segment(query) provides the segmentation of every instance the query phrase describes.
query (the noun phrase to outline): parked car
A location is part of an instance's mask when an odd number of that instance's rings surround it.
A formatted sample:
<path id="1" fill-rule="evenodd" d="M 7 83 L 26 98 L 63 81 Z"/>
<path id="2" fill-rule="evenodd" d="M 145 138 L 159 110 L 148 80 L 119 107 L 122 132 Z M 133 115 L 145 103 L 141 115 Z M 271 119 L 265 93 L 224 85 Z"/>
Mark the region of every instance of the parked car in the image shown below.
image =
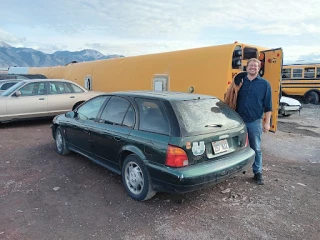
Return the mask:
<path id="1" fill-rule="evenodd" d="M 289 97 L 283 96 L 281 96 L 280 101 L 278 114 L 280 114 L 283 116 L 288 117 L 295 113 L 300 113 L 301 107 L 302 109 L 301 103 L 297 100 Z"/>
<path id="2" fill-rule="evenodd" d="M 20 79 L 8 79 L 4 80 L 0 80 L 0 94 L 2 93 L 14 85 L 20 81 L 23 81 Z"/>
<path id="3" fill-rule="evenodd" d="M 44 75 L 40 74 L 0 74 L 0 80 L 5 79 L 46 79 L 48 78 Z"/>
<path id="4" fill-rule="evenodd" d="M 137 91 L 139 92 L 122 92 L 100 95 L 86 102 L 76 109 L 65 114 L 57 116 L 53 119 L 52 134 L 55 141 L 57 152 L 62 155 L 66 155 L 71 151 L 79 153 L 87 157 L 93 161 L 122 176 L 123 183 L 129 196 L 136 200 L 142 201 L 153 197 L 156 192 L 161 191 L 175 193 L 183 193 L 192 191 L 215 184 L 234 175 L 245 171 L 252 166 L 255 154 L 248 144 L 247 130 L 244 123 L 237 113 L 226 105 L 223 101 L 211 96 L 185 93 L 169 92 Z"/>
<path id="5" fill-rule="evenodd" d="M 24 80 L 20 81 L 1 94 L 0 99 L 0 122 L 5 122 L 24 119 L 43 117 L 49 117 L 70 111 L 89 99 L 102 93 L 98 92 L 88 91 L 80 86 L 68 80 L 56 79 L 34 79 L 30 80 Z"/>

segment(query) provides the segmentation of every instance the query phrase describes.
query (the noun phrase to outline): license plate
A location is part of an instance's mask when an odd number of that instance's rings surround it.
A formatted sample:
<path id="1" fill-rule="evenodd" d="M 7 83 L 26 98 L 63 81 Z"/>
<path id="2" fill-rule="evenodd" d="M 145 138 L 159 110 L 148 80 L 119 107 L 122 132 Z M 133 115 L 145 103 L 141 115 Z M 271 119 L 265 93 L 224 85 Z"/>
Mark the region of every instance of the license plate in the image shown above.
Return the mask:
<path id="1" fill-rule="evenodd" d="M 229 148 L 228 143 L 226 139 L 218 141 L 215 142 L 212 142 L 212 144 L 213 150 L 215 154 L 221 153 L 227 151 Z"/>

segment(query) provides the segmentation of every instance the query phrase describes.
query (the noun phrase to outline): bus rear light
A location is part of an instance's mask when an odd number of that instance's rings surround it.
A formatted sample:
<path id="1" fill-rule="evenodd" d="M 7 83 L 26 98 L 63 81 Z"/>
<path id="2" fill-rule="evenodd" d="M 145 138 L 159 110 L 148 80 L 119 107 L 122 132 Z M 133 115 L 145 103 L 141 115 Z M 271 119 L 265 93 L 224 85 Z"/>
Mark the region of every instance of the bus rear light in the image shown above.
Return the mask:
<path id="1" fill-rule="evenodd" d="M 262 61 L 264 60 L 265 56 L 265 54 L 264 53 L 260 53 L 259 56 L 259 60 Z"/>
<path id="2" fill-rule="evenodd" d="M 181 148 L 169 145 L 167 149 L 167 153 L 165 165 L 169 166 L 170 167 L 181 167 L 188 166 L 188 157 L 185 151 L 182 149 Z"/>

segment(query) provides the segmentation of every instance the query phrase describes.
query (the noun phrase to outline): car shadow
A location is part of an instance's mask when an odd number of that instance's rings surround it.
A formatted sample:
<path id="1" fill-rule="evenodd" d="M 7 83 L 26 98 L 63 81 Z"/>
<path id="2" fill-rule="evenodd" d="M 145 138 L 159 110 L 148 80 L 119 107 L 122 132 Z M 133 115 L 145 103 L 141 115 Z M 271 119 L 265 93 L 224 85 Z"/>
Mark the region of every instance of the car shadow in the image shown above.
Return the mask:
<path id="1" fill-rule="evenodd" d="M 29 127 L 36 126 L 47 125 L 51 123 L 52 123 L 52 121 L 53 117 L 47 118 L 35 119 L 25 120 L 21 120 L 9 122 L 0 123 L 0 129 L 18 128 L 23 127 Z"/>

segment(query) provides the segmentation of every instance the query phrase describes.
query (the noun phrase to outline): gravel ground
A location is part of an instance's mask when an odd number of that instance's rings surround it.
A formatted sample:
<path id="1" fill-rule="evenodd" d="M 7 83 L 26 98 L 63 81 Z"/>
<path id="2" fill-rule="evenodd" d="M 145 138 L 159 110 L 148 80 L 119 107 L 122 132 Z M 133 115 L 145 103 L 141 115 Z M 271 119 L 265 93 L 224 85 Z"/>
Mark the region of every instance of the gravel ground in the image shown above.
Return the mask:
<path id="1" fill-rule="evenodd" d="M 251 180 L 252 174 L 239 175 L 213 187 L 182 195 L 159 193 L 151 200 L 144 202 L 136 202 L 126 195 L 120 177 L 76 154 L 63 157 L 57 154 L 50 130 L 51 120 L 34 121 L 4 124 L 0 128 L 0 239 L 51 239 L 76 240 L 87 239 L 191 239 L 218 239 L 320 239 L 320 118 L 320 105 L 304 105 L 300 115 L 296 114 L 289 117 L 279 117 L 278 132 L 263 134 L 263 147 L 265 186 L 258 186 Z"/>

